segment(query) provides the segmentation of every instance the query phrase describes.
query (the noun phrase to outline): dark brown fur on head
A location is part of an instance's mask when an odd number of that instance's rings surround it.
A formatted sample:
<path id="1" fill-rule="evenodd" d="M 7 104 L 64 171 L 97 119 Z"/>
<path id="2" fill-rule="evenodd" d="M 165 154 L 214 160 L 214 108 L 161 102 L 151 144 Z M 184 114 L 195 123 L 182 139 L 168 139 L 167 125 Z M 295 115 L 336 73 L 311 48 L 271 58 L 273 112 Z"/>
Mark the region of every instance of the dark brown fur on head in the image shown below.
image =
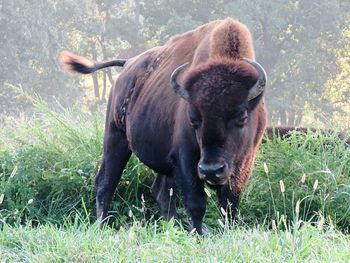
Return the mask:
<path id="1" fill-rule="evenodd" d="M 207 180 L 213 184 L 225 184 L 230 176 L 237 176 L 236 172 L 245 160 L 249 151 L 254 149 L 253 133 L 251 129 L 256 113 L 251 113 L 255 103 L 252 107 L 248 99 L 249 91 L 257 81 L 259 77 L 258 71 L 246 61 L 226 58 L 217 58 L 205 63 L 200 64 L 187 72 L 184 77 L 184 87 L 187 91 L 189 96 L 189 119 L 195 131 L 201 157 L 198 164 L 198 175 L 203 179 Z M 216 167 L 222 167 L 216 172 L 209 172 L 205 175 L 205 168 L 211 166 Z M 244 129 L 247 125 L 248 129 Z"/>
<path id="2" fill-rule="evenodd" d="M 245 101 L 247 98 L 250 88 L 252 88 L 258 79 L 258 73 L 254 67 L 242 60 L 235 60 L 223 58 L 211 60 L 210 62 L 201 64 L 186 73 L 184 85 L 190 95 L 191 99 L 196 100 L 200 99 L 203 103 L 207 104 L 212 108 L 214 100 L 221 100 L 223 102 L 230 98 L 230 104 L 236 104 Z M 221 106 L 226 104 L 224 102 Z"/>

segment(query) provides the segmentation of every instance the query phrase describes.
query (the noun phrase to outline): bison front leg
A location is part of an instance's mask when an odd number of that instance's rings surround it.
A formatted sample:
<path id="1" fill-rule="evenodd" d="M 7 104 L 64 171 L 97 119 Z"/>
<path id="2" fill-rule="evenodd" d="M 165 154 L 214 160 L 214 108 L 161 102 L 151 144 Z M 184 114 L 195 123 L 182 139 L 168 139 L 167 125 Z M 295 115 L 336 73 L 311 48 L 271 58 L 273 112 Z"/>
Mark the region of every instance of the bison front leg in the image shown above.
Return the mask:
<path id="1" fill-rule="evenodd" d="M 206 195 L 204 189 L 204 181 L 200 180 L 197 174 L 196 168 L 196 164 L 191 161 L 190 156 L 194 154 L 186 155 L 190 157 L 187 159 L 185 154 L 181 154 L 177 164 L 175 166 L 174 171 L 175 181 L 178 189 L 180 190 L 183 197 L 185 207 L 192 223 L 192 230 L 194 229 L 198 234 L 202 235 L 202 223 L 206 208 Z"/>
<path id="2" fill-rule="evenodd" d="M 153 196 L 156 200 L 160 208 L 161 213 L 162 217 L 166 220 L 170 220 L 172 217 L 177 218 L 176 205 L 176 189 L 175 184 L 174 177 L 169 175 L 157 174 L 155 180 L 152 185 L 151 192 Z"/>
<path id="3" fill-rule="evenodd" d="M 115 190 L 120 179 L 124 168 L 131 155 L 126 138 L 125 133 L 119 130 L 112 123 L 106 131 L 104 145 L 103 159 L 101 167 L 96 177 L 96 211 L 98 219 L 104 220 L 107 216 L 107 212 Z"/>

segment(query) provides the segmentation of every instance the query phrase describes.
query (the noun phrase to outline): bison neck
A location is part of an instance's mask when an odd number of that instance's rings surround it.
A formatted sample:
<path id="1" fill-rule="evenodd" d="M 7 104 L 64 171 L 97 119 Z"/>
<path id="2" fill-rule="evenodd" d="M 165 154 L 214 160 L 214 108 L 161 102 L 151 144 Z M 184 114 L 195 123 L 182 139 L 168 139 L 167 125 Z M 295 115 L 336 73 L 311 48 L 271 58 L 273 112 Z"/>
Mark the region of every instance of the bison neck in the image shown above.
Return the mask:
<path id="1" fill-rule="evenodd" d="M 130 112 L 127 116 L 126 130 L 130 148 L 142 162 L 157 172 L 168 175 L 172 174 L 173 165 L 170 156 L 175 151 L 179 145 L 188 145 L 195 149 L 196 143 L 195 134 L 188 122 L 187 115 L 187 103 L 173 94 L 172 90 L 165 86 L 163 91 L 161 86 L 156 90 L 152 90 L 152 93 L 148 92 L 141 92 L 138 99 L 138 103 L 129 108 Z"/>

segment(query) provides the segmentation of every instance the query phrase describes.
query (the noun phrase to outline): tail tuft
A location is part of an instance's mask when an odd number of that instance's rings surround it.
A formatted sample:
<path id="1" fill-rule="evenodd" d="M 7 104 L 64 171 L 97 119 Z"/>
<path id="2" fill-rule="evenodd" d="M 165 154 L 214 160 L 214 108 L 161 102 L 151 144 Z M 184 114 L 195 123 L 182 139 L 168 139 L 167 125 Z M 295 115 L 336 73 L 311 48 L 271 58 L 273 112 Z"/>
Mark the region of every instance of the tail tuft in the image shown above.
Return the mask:
<path id="1" fill-rule="evenodd" d="M 63 70 L 71 72 L 78 72 L 84 74 L 88 74 L 93 72 L 96 71 L 95 64 L 91 61 L 83 57 L 78 56 L 70 52 L 66 51 L 62 51 L 60 55 L 60 59 L 62 66 Z"/>

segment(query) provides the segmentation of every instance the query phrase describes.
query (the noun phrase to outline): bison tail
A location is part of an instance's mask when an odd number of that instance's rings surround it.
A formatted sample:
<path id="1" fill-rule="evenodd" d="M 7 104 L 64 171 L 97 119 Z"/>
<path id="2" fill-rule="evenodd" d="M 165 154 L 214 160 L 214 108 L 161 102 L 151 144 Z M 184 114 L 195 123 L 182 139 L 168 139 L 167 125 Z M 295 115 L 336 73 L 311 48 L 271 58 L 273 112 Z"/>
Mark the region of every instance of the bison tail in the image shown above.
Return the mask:
<path id="1" fill-rule="evenodd" d="M 106 67 L 115 66 L 123 67 L 127 60 L 121 59 L 104 62 L 101 62 L 95 63 L 83 57 L 79 56 L 67 51 L 63 51 L 60 55 L 60 59 L 62 66 L 65 71 L 82 73 L 83 74 L 87 74 L 92 73 L 98 70 Z"/>

